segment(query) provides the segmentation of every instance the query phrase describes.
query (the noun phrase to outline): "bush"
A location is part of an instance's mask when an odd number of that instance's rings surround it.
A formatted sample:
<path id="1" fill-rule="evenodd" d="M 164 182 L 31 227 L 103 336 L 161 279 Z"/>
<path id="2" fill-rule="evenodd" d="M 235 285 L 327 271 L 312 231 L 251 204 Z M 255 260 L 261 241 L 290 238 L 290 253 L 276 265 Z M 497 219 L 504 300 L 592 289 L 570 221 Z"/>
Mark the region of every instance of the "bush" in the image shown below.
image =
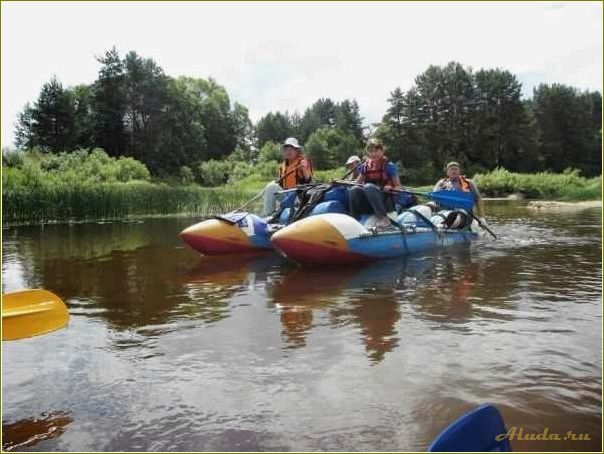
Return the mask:
<path id="1" fill-rule="evenodd" d="M 267 141 L 262 147 L 259 152 L 258 159 L 259 162 L 267 162 L 276 161 L 278 162 L 283 160 L 283 156 L 281 150 L 281 146 L 271 141 Z"/>
<path id="2" fill-rule="evenodd" d="M 150 173 L 144 164 L 130 157 L 113 158 L 109 156 L 101 149 L 95 149 L 90 152 L 83 150 L 78 150 L 71 152 L 63 152 L 56 154 L 44 153 L 34 150 L 21 153 L 19 164 L 11 167 L 23 171 L 29 180 L 41 177 L 45 180 L 51 181 L 84 182 L 125 182 L 135 180 L 149 181 Z M 16 164 L 17 160 L 11 160 L 11 164 Z M 9 168 L 6 162 L 4 168 Z"/>
<path id="3" fill-rule="evenodd" d="M 23 163 L 24 153 L 19 150 L 6 147 L 2 149 L 2 165 L 9 167 L 20 167 Z"/>
<path id="4" fill-rule="evenodd" d="M 233 162 L 225 161 L 210 160 L 199 164 L 199 174 L 201 183 L 205 186 L 215 187 L 223 184 L 228 181 L 230 172 L 231 172 L 235 165 Z"/>
<path id="5" fill-rule="evenodd" d="M 489 196 L 504 196 L 514 193 L 522 193 L 526 198 L 540 199 L 577 200 L 599 199 L 601 195 L 601 177 L 589 178 L 581 177 L 578 170 L 567 169 L 561 174 L 542 172 L 534 174 L 523 174 L 510 172 L 502 168 L 498 168 L 492 172 L 474 175 L 474 179 L 482 192 Z"/>
<path id="6" fill-rule="evenodd" d="M 314 178 L 315 182 L 324 183 L 340 179 L 346 174 L 347 170 L 343 167 L 342 168 L 338 168 L 330 170 L 322 170 L 314 172 Z"/>
<path id="7" fill-rule="evenodd" d="M 180 166 L 180 179 L 183 184 L 192 184 L 194 181 L 194 175 L 190 167 L 186 166 L 182 166 L 181 168 Z"/>
<path id="8" fill-rule="evenodd" d="M 117 166 L 115 174 L 117 181 L 124 182 L 135 180 L 148 181 L 150 178 L 150 173 L 144 164 L 130 157 L 122 157 L 117 160 L 116 165 Z"/>
<path id="9" fill-rule="evenodd" d="M 431 162 L 425 162 L 422 166 L 410 168 L 398 164 L 401 183 L 406 186 L 408 185 L 427 184 L 434 184 L 439 179 L 443 177 L 443 172 L 436 172 Z"/>

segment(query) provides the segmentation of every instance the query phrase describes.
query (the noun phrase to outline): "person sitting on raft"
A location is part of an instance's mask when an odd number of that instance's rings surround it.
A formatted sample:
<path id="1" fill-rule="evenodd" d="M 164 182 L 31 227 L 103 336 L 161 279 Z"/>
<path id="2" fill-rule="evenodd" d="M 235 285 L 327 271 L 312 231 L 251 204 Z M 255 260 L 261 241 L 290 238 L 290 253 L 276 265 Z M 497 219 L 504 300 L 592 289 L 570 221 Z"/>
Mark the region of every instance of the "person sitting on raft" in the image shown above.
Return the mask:
<path id="1" fill-rule="evenodd" d="M 357 155 L 351 155 L 346 162 L 346 170 L 347 174 L 349 174 L 346 180 L 349 181 L 355 181 L 358 179 L 361 160 Z"/>
<path id="2" fill-rule="evenodd" d="M 359 168 L 359 176 L 355 182 L 363 186 L 354 186 L 350 191 L 350 203 L 351 215 L 358 219 L 363 214 L 375 214 L 377 218 L 375 228 L 387 228 L 392 224 L 386 212 L 393 209 L 393 196 L 387 192 L 401 186 L 396 165 L 388 160 L 384 154 L 385 150 L 382 142 L 373 138 L 368 141 L 366 148 L 367 159 Z"/>
<path id="3" fill-rule="evenodd" d="M 285 189 L 291 189 L 301 184 L 306 184 L 312 181 L 313 172 L 310 160 L 303 155 L 301 146 L 296 138 L 291 137 L 286 139 L 282 147 L 282 151 L 284 159 L 279 168 L 279 180 L 268 183 L 265 189 L 264 198 L 263 216 L 270 216 L 275 210 L 276 197 L 277 193 Z"/>
<path id="4" fill-rule="evenodd" d="M 475 202 L 474 206 L 475 215 L 479 220 L 481 224 L 486 225 L 484 205 L 482 197 L 476 184 L 471 180 L 462 175 L 461 171 L 461 167 L 458 162 L 452 161 L 447 164 L 445 169 L 446 177 L 438 181 L 434 187 L 433 191 L 452 190 L 467 192 L 471 192 L 474 196 Z"/>

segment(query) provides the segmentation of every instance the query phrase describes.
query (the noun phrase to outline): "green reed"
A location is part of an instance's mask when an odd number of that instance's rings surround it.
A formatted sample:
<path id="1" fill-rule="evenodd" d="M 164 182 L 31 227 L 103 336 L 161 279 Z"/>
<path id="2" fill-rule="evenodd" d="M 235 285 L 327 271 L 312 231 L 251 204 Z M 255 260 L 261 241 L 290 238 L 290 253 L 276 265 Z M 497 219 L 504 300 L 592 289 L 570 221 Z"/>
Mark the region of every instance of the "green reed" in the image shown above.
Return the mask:
<path id="1" fill-rule="evenodd" d="M 35 187 L 4 187 L 2 198 L 3 205 L 2 214 L 3 224 L 80 220 L 110 220 L 137 217 L 178 214 L 205 217 L 210 215 L 235 209 L 253 196 L 254 192 L 233 188 L 203 188 L 195 185 L 183 186 L 173 186 L 137 181 L 123 183 L 84 183 L 75 185 L 61 184 L 40 185 Z M 251 209 L 260 208 L 252 205 Z"/>

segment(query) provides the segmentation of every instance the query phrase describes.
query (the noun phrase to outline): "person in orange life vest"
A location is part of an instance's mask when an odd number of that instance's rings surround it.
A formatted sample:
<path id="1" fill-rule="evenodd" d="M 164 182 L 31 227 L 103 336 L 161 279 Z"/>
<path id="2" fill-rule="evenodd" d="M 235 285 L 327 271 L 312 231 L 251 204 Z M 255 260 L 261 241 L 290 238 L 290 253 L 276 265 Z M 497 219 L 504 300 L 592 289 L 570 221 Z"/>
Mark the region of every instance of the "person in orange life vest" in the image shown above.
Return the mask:
<path id="1" fill-rule="evenodd" d="M 475 201 L 475 214 L 482 224 L 486 225 L 484 205 L 482 197 L 475 183 L 471 180 L 466 178 L 461 172 L 461 167 L 459 163 L 454 161 L 448 163 L 445 169 L 446 173 L 446 177 L 438 181 L 434 187 L 433 191 L 446 190 L 455 190 L 474 193 Z"/>
<path id="2" fill-rule="evenodd" d="M 363 214 L 375 214 L 377 217 L 376 228 L 386 228 L 390 226 L 391 222 L 387 215 L 387 211 L 393 209 L 392 195 L 384 192 L 401 186 L 396 165 L 389 161 L 384 154 L 384 147 L 380 140 L 370 139 L 366 146 L 367 160 L 359 167 L 359 175 L 356 182 L 363 185 L 353 187 L 350 191 L 350 205 L 351 215 L 357 219 Z"/>
<path id="3" fill-rule="evenodd" d="M 268 183 L 265 189 L 264 198 L 263 216 L 270 216 L 275 210 L 275 206 L 277 197 L 277 193 L 285 189 L 291 189 L 301 184 L 311 183 L 312 179 L 312 164 L 302 153 L 302 147 L 295 138 L 289 138 L 283 143 L 282 150 L 284 160 L 279 169 L 279 183 L 275 182 Z"/>

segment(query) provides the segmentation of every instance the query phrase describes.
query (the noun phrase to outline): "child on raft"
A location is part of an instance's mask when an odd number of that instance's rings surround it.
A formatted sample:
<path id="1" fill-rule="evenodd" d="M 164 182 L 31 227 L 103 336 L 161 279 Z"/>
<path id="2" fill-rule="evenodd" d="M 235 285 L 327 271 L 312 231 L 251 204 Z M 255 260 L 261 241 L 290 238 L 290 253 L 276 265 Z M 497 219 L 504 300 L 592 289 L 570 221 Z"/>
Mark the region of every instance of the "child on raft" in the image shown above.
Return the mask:
<path id="1" fill-rule="evenodd" d="M 391 226 L 391 220 L 387 215 L 387 211 L 392 211 L 394 207 L 393 195 L 388 192 L 401 186 L 396 165 L 388 160 L 385 154 L 384 146 L 380 140 L 373 138 L 368 141 L 366 148 L 367 159 L 358 169 L 359 175 L 356 181 L 357 185 L 350 190 L 350 208 L 352 216 L 359 219 L 362 214 L 375 214 L 376 218 L 375 228 L 384 229 Z"/>

